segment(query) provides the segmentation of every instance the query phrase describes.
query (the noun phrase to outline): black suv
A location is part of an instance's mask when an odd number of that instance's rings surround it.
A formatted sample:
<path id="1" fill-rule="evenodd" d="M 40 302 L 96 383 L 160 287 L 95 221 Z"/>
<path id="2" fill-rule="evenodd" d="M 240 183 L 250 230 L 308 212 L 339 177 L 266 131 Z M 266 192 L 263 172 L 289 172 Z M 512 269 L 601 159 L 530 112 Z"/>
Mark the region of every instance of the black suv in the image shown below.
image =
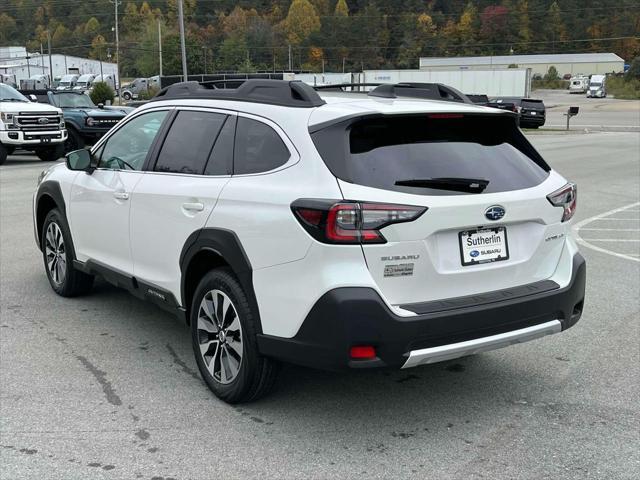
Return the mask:
<path id="1" fill-rule="evenodd" d="M 47 103 L 62 109 L 64 119 L 68 135 L 64 148 L 66 152 L 75 151 L 87 145 L 92 145 L 110 129 L 126 116 L 134 108 L 121 106 L 113 106 L 95 105 L 89 96 L 81 92 L 41 90 L 27 91 L 23 90 L 22 94 L 39 103 Z"/>
<path id="2" fill-rule="evenodd" d="M 487 106 L 500 109 L 510 110 L 519 114 L 519 125 L 523 128 L 537 128 L 545 124 L 546 116 L 546 111 L 545 106 L 542 100 L 536 99 L 516 97 L 499 97 L 492 99 Z"/>

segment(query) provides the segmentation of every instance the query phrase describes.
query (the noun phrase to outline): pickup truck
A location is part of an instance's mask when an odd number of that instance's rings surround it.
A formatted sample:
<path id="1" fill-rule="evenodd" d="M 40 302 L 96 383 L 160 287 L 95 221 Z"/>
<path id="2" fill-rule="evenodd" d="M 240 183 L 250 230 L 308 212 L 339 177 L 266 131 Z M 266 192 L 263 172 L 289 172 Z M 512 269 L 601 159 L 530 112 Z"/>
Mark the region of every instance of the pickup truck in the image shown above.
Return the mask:
<path id="1" fill-rule="evenodd" d="M 55 161 L 64 154 L 63 145 L 67 138 L 62 111 L 54 106 L 48 105 L 35 104 L 12 87 L 5 84 L 0 84 L 0 165 L 4 163 L 9 155 L 17 148 L 32 151 L 43 161 Z"/>
<path id="2" fill-rule="evenodd" d="M 118 107 L 114 106 L 95 105 L 89 96 L 83 93 L 70 91 L 37 90 L 39 91 L 22 91 L 24 95 L 39 103 L 44 103 L 52 105 L 61 109 L 69 136 L 65 142 L 65 153 L 80 149 L 87 145 L 92 145 L 110 129 L 126 116 L 134 108 L 122 106 Z"/>

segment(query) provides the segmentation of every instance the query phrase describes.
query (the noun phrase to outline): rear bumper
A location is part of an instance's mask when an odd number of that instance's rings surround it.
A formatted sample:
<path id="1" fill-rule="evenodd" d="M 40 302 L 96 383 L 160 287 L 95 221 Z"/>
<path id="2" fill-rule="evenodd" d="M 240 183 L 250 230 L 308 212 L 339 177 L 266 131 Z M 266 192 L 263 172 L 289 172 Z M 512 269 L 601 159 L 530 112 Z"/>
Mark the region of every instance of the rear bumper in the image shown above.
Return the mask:
<path id="1" fill-rule="evenodd" d="M 528 125 L 534 125 L 541 126 L 545 124 L 546 118 L 545 116 L 521 116 L 519 121 L 521 126 Z"/>
<path id="2" fill-rule="evenodd" d="M 571 282 L 563 288 L 524 291 L 520 287 L 516 296 L 503 291 L 488 295 L 480 304 L 471 304 L 465 299 L 454 299 L 451 303 L 455 308 L 407 317 L 398 316 L 388 308 L 375 290 L 361 287 L 344 287 L 329 291 L 318 300 L 308 315 L 296 336 L 292 338 L 283 338 L 266 335 L 258 335 L 259 348 L 262 354 L 289 362 L 318 368 L 334 370 L 346 368 L 407 367 L 440 361 L 523 342 L 568 329 L 580 319 L 583 306 L 586 275 L 586 265 L 582 255 L 576 254 L 573 259 Z M 350 347 L 359 345 L 370 345 L 375 347 L 377 358 L 369 360 L 351 360 L 349 356 Z"/>

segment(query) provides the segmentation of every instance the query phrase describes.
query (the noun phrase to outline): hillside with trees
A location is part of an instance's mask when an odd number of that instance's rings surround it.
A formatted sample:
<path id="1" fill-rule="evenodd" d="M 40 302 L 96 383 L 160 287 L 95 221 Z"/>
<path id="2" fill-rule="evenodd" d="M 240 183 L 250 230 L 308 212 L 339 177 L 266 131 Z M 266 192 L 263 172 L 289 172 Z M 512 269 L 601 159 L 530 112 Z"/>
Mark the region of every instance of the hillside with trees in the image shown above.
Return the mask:
<path id="1" fill-rule="evenodd" d="M 627 0 L 505 0 L 499 1 L 421 0 L 184 0 L 189 72 L 281 70 L 293 69 L 315 71 L 351 71 L 370 68 L 417 68 L 419 56 L 446 56 L 503 54 L 613 52 L 628 60 L 640 55 L 640 2 Z M 25 45 L 32 52 L 47 48 L 47 35 L 51 35 L 53 52 L 115 61 L 114 4 L 106 0 L 2 0 L 0 8 L 0 46 Z M 162 33 L 164 74 L 180 73 L 179 43 L 176 0 L 121 1 L 119 6 L 120 59 L 122 75 L 126 77 L 158 74 L 158 27 Z"/>

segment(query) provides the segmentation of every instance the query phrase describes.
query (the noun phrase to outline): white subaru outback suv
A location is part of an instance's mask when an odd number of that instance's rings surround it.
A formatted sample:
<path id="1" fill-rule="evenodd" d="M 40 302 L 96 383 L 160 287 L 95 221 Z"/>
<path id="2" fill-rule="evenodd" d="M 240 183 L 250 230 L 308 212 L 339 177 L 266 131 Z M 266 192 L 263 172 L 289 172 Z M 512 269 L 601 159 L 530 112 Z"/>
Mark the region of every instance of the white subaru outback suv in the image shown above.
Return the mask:
<path id="1" fill-rule="evenodd" d="M 580 320 L 585 288 L 585 264 L 570 234 L 570 220 L 576 209 L 576 186 L 551 169 L 521 133 L 512 113 L 455 101 L 447 87 L 436 85 L 383 85 L 367 93 L 319 92 L 300 82 L 251 79 L 234 88 L 191 82 L 171 85 L 126 118 L 90 149 L 69 153 L 66 162 L 43 172 L 33 202 L 35 233 L 50 284 L 56 293 L 66 297 L 88 292 L 96 274 L 181 316 L 190 326 L 195 357 L 204 380 L 216 395 L 227 402 L 251 401 L 265 394 L 273 386 L 280 360 L 325 369 L 390 367 L 407 368 L 498 348 L 566 330 Z"/>

